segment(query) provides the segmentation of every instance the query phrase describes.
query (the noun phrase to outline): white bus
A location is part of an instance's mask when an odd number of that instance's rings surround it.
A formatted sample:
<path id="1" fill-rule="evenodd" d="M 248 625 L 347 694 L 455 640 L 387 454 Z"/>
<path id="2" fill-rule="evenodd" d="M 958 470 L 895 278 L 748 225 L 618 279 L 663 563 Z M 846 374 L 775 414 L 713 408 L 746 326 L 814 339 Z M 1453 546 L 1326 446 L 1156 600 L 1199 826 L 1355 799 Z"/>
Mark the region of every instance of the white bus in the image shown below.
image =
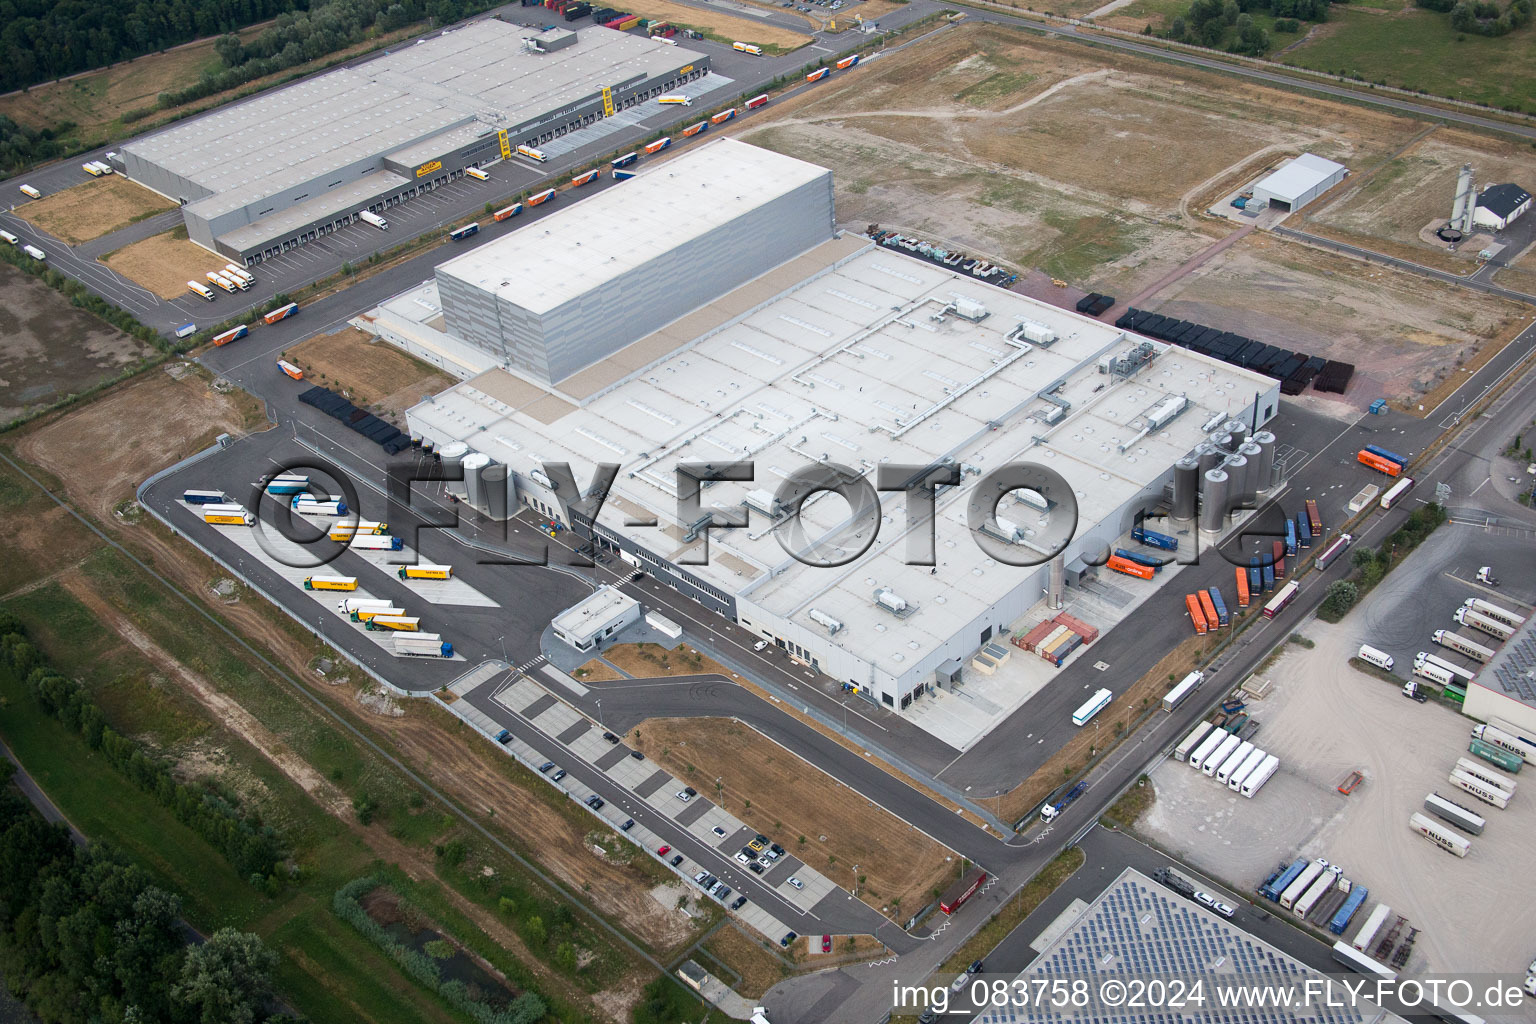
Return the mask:
<path id="1" fill-rule="evenodd" d="M 1111 702 L 1113 695 L 1109 689 L 1100 689 L 1087 701 L 1075 711 L 1072 717 L 1073 724 L 1077 726 L 1083 726 L 1107 706 Z"/>
<path id="2" fill-rule="evenodd" d="M 1388 654 L 1368 645 L 1363 645 L 1359 648 L 1358 655 L 1359 659 L 1387 671 L 1391 671 L 1395 663 L 1393 658 Z"/>
<path id="3" fill-rule="evenodd" d="M 1163 711 L 1170 713 L 1192 693 L 1200 686 L 1204 678 L 1203 673 L 1196 671 L 1192 671 L 1163 698 Z"/>

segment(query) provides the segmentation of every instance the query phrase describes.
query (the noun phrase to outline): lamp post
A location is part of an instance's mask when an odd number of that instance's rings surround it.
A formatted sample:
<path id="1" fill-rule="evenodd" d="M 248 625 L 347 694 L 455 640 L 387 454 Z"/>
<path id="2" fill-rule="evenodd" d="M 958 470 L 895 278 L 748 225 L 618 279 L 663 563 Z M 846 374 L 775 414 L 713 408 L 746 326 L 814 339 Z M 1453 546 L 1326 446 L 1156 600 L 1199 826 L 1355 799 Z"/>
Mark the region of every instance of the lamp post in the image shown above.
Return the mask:
<path id="1" fill-rule="evenodd" d="M 505 636 L 503 635 L 497 638 L 500 645 L 503 657 L 503 661 L 506 662 L 509 660 L 507 654 L 505 644 Z"/>

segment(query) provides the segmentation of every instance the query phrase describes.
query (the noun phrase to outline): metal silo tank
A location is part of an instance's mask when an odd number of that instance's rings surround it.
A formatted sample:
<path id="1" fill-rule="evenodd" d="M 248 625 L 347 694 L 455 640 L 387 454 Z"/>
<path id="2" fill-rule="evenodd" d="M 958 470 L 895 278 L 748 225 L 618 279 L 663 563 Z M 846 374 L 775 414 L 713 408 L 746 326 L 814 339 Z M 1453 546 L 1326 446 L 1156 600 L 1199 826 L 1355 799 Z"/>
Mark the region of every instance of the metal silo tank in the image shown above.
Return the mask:
<path id="1" fill-rule="evenodd" d="M 1172 515 L 1174 519 L 1187 522 L 1194 519 L 1197 511 L 1199 484 L 1199 463 L 1195 457 L 1186 457 L 1176 462 L 1173 471 L 1173 502 Z"/>
<path id="2" fill-rule="evenodd" d="M 1229 486 L 1229 476 L 1224 470 L 1219 468 L 1210 470 L 1203 475 L 1204 484 L 1198 528 L 1207 533 L 1218 534 L 1224 529 L 1228 508 Z"/>
<path id="3" fill-rule="evenodd" d="M 482 453 L 473 452 L 463 457 L 462 464 L 464 479 L 463 484 L 466 502 L 483 511 L 486 505 L 482 474 L 490 464 L 490 458 Z"/>
<path id="4" fill-rule="evenodd" d="M 498 521 L 507 520 L 512 482 L 506 465 L 494 462 L 482 471 L 481 477 L 486 503 L 484 509 L 489 518 Z"/>
<path id="5" fill-rule="evenodd" d="M 1203 491 L 1205 475 L 1211 470 L 1219 468 L 1221 457 L 1212 443 L 1203 441 L 1196 449 L 1196 456 L 1198 464 L 1199 480 Z"/>
<path id="6" fill-rule="evenodd" d="M 1262 450 L 1260 446 L 1250 439 L 1239 448 L 1238 454 L 1244 457 L 1248 464 L 1248 470 L 1247 483 L 1245 489 L 1256 501 L 1259 494 L 1266 490 L 1267 477 L 1260 473 L 1260 460 L 1262 456 Z"/>
<path id="7" fill-rule="evenodd" d="M 1223 456 L 1234 451 L 1231 435 L 1227 433 L 1224 430 L 1211 437 L 1210 441 L 1218 450 L 1219 455 Z"/>
<path id="8" fill-rule="evenodd" d="M 1257 460 L 1256 480 L 1260 490 L 1269 491 L 1274 485 L 1274 474 L 1276 437 L 1271 431 L 1262 430 L 1253 435 L 1251 440 L 1259 446 L 1260 454 Z"/>
<path id="9" fill-rule="evenodd" d="M 1220 429 L 1232 437 L 1234 449 L 1248 439 L 1248 427 L 1242 420 L 1231 419 Z"/>
<path id="10" fill-rule="evenodd" d="M 1254 502 L 1254 494 L 1249 485 L 1249 463 L 1243 455 L 1231 455 L 1224 462 L 1223 467 L 1229 478 L 1228 492 L 1233 509 L 1251 507 Z"/>
<path id="11" fill-rule="evenodd" d="M 440 459 L 440 466 L 444 477 L 455 476 L 462 465 L 462 461 L 470 452 L 469 446 L 461 441 L 453 441 L 441 446 L 438 452 Z M 460 497 L 464 495 L 465 487 L 462 481 L 448 480 L 445 485 L 448 491 Z"/>

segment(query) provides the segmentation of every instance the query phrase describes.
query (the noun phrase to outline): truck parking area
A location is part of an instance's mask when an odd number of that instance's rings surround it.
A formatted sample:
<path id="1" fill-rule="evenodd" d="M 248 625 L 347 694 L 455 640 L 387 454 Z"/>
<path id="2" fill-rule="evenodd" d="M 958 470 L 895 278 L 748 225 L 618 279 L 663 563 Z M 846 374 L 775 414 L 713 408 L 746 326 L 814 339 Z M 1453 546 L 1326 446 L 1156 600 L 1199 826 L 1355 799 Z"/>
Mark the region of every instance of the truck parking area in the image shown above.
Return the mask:
<path id="1" fill-rule="evenodd" d="M 1469 543 L 1475 552 L 1479 535 L 1446 526 L 1337 626 L 1313 621 L 1304 632 L 1315 648 L 1290 644 L 1264 674 L 1271 684 L 1264 698 L 1248 706 L 1264 723 L 1255 740 L 1281 757 L 1282 769 L 1253 800 L 1245 800 L 1170 758 L 1152 772 L 1159 799 L 1140 825 L 1168 848 L 1249 895 L 1283 861 L 1321 857 L 1341 866 L 1346 877 L 1371 889 L 1363 911 L 1382 901 L 1420 930 L 1405 972 L 1523 972 L 1536 945 L 1536 921 L 1503 912 L 1503 879 L 1521 877 L 1529 866 L 1529 837 L 1536 826 L 1536 798 L 1518 791 L 1505 810 L 1481 803 L 1446 780 L 1458 758 L 1466 756 L 1473 721 L 1440 704 L 1405 700 L 1399 687 L 1353 669 L 1348 662 L 1362 644 L 1380 641 L 1371 625 L 1391 616 L 1398 605 L 1422 605 L 1414 571 L 1447 570 L 1446 557 Z M 1467 858 L 1460 860 L 1414 834 L 1407 823 L 1431 792 L 1470 807 L 1488 820 L 1485 833 L 1472 838 Z M 1346 936 L 1364 920 L 1357 915 Z"/>

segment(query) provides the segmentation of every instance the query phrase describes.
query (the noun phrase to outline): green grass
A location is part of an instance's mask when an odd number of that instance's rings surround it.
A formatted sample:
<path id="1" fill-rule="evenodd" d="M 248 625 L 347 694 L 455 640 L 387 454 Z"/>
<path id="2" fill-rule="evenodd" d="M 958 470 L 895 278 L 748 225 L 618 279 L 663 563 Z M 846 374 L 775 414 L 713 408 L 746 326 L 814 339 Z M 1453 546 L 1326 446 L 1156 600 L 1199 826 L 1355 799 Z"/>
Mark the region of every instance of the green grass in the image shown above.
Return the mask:
<path id="1" fill-rule="evenodd" d="M 990 952 L 1083 864 L 1086 858 L 1080 847 L 1073 847 L 1064 851 L 1051 861 L 978 931 L 942 964 L 935 977 L 947 980 L 976 959 L 983 959 Z"/>
<path id="2" fill-rule="evenodd" d="M 1413 9 L 1386 18 L 1334 5 L 1327 35 L 1285 54 L 1283 61 L 1297 66 L 1354 76 L 1370 81 L 1503 108 L 1512 107 L 1536 114 L 1536 26 L 1528 26 L 1499 39 L 1457 34 L 1450 27 L 1448 14 Z"/>
<path id="3" fill-rule="evenodd" d="M 1104 817 L 1116 825 L 1123 827 L 1133 827 L 1144 813 L 1155 803 L 1155 790 L 1147 777 L 1143 775 L 1105 813 Z"/>

